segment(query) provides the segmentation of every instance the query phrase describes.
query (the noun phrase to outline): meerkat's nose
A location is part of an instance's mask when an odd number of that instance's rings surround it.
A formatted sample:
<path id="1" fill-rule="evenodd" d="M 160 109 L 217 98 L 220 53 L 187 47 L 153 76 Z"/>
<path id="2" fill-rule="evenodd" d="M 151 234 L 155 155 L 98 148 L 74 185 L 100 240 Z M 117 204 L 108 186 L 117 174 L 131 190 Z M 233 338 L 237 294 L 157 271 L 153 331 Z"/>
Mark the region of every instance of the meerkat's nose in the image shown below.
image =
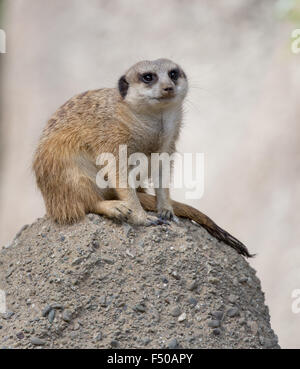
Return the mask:
<path id="1" fill-rule="evenodd" d="M 174 92 L 174 88 L 171 86 L 167 87 L 166 86 L 163 90 L 169 93 Z"/>
<path id="2" fill-rule="evenodd" d="M 165 86 L 162 89 L 162 96 L 165 97 L 169 97 L 173 96 L 175 91 L 174 92 L 174 87 L 169 85 Z"/>

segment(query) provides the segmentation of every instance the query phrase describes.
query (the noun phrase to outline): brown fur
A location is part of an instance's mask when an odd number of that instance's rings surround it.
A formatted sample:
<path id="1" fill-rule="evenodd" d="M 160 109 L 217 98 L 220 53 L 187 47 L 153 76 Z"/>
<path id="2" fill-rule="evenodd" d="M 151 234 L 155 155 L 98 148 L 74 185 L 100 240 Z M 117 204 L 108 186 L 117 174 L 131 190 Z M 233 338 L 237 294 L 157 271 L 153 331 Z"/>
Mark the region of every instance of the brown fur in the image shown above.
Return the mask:
<path id="1" fill-rule="evenodd" d="M 121 189 L 118 185 L 113 189 L 99 189 L 95 180 L 98 168 L 95 163 L 98 155 L 106 152 L 114 154 L 118 161 L 119 145 L 126 144 L 129 155 L 138 151 L 150 156 L 152 152 L 166 152 L 171 153 L 175 151 L 175 143 L 179 135 L 182 117 L 182 101 L 186 92 L 187 85 L 185 73 L 176 64 L 164 59 L 153 62 L 141 62 L 132 67 L 122 78 L 125 90 L 122 97 L 117 89 L 103 89 L 84 92 L 67 101 L 50 119 L 44 130 L 34 158 L 33 167 L 38 185 L 44 198 L 47 212 L 52 219 L 61 224 L 77 222 L 90 212 L 130 221 L 135 224 L 147 224 L 148 215 L 144 210 L 156 210 L 166 218 L 171 218 L 173 214 L 191 219 L 200 224 L 218 239 L 228 244 L 244 255 L 250 256 L 244 245 L 224 231 L 198 210 L 171 200 L 167 189 L 156 189 L 156 197 L 130 189 Z M 149 92 L 155 94 L 167 91 L 165 87 L 173 86 L 176 92 L 174 101 L 169 104 L 163 99 L 154 105 L 148 105 Z M 152 86 L 144 85 L 140 76 L 150 68 L 157 73 L 160 85 Z M 173 82 L 167 79 L 165 71 L 175 67 L 180 69 L 180 80 Z M 177 88 L 182 97 L 177 98 Z M 129 90 L 125 91 L 128 83 Z"/>

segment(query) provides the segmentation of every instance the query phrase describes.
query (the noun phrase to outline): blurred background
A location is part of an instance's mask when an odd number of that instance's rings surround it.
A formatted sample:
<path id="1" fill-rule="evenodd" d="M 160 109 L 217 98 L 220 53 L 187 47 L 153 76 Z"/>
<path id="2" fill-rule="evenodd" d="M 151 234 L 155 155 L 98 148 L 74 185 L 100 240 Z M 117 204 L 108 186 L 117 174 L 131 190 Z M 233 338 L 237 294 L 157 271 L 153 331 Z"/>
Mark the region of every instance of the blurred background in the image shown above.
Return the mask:
<path id="1" fill-rule="evenodd" d="M 190 91 L 187 99 L 184 126 L 178 148 L 180 152 L 203 152 L 205 156 L 205 193 L 200 200 L 187 201 L 182 191 L 174 190 L 173 197 L 197 207 L 246 244 L 252 252 L 259 255 L 249 262 L 258 272 L 270 311 L 273 328 L 278 335 L 281 346 L 285 348 L 300 348 L 300 315 L 292 312 L 292 291 L 300 288 L 300 228 L 299 224 L 300 186 L 300 55 L 291 51 L 291 32 L 300 26 L 300 0 L 164 0 L 114 0 L 54 0 L 46 2 L 41 0 L 0 0 L 0 29 L 5 30 L 7 38 L 7 54 L 0 54 L 1 91 L 0 110 L 0 247 L 10 243 L 17 231 L 25 224 L 44 214 L 44 205 L 40 194 L 36 188 L 31 168 L 32 156 L 42 129 L 52 113 L 70 97 L 84 90 L 115 86 L 118 78 L 132 64 L 143 59 L 170 58 L 182 65 L 189 77 Z"/>

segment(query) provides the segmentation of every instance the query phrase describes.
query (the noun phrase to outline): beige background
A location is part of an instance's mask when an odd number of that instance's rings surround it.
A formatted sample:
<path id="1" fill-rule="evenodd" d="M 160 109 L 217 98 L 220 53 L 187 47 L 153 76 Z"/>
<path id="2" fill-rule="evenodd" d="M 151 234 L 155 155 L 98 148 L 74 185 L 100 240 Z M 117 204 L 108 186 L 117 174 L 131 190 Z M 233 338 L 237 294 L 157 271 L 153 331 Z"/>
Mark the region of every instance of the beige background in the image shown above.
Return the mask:
<path id="1" fill-rule="evenodd" d="M 279 18 L 275 0 L 204 0 L 200 1 L 158 0 L 114 0 L 53 0 L 48 2 L 40 0 L 5 0 L 1 27 L 7 32 L 7 54 L 1 56 L 1 155 L 0 202 L 0 245 L 8 244 L 21 226 L 44 214 L 44 207 L 40 194 L 36 189 L 30 167 L 32 155 L 43 126 L 54 110 L 73 94 L 89 89 L 114 86 L 119 76 L 132 64 L 139 60 L 166 57 L 173 59 L 183 66 L 190 80 L 190 92 L 186 104 L 185 126 L 180 140 L 179 152 L 205 152 L 205 192 L 202 200 L 186 201 L 182 191 L 175 191 L 174 197 L 192 204 L 212 217 L 216 222 L 246 243 L 250 250 L 258 255 L 251 263 L 258 271 L 270 310 L 273 327 L 283 347 L 300 348 L 300 314 L 293 314 L 291 308 L 292 301 L 291 294 L 294 289 L 300 289 L 300 235 L 298 206 L 300 202 L 300 104 L 300 56 L 290 52 L 290 33 L 297 26 Z"/>

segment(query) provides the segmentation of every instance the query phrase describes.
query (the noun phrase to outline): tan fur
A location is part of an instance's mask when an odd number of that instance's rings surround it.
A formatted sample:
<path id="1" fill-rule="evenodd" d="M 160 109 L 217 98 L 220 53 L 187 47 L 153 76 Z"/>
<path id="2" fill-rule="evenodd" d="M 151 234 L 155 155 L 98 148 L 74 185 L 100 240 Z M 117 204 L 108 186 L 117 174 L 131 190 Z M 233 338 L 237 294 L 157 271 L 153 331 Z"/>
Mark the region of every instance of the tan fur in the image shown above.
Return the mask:
<path id="1" fill-rule="evenodd" d="M 120 89 L 103 89 L 85 92 L 72 98 L 56 111 L 46 125 L 35 154 L 33 165 L 38 185 L 44 198 L 47 212 L 52 219 L 62 224 L 75 222 L 84 217 L 86 213 L 93 212 L 139 224 L 147 224 L 149 217 L 144 210 L 156 210 L 165 218 L 170 219 L 174 214 L 192 219 L 206 228 L 211 234 L 229 244 L 245 255 L 249 255 L 244 246 L 217 226 L 207 217 L 195 209 L 170 200 L 168 189 L 160 188 L 156 190 L 157 201 L 153 196 L 139 192 L 131 188 L 121 188 L 117 185 L 115 189 L 101 189 L 96 184 L 97 167 L 96 162 L 97 156 L 102 153 L 112 153 L 118 159 L 119 145 L 127 145 L 128 154 L 141 152 L 150 157 L 151 153 L 166 152 L 170 154 L 175 151 L 175 144 L 180 132 L 182 117 L 182 103 L 187 91 L 188 85 L 185 74 L 178 65 L 166 59 L 160 59 L 152 62 L 146 61 L 138 63 L 129 69 L 123 79 L 125 88 L 129 85 L 124 97 Z M 141 75 L 150 72 L 157 76 L 157 81 L 148 85 L 141 80 Z M 172 80 L 168 74 L 173 68 L 179 71 L 178 81 Z"/>

